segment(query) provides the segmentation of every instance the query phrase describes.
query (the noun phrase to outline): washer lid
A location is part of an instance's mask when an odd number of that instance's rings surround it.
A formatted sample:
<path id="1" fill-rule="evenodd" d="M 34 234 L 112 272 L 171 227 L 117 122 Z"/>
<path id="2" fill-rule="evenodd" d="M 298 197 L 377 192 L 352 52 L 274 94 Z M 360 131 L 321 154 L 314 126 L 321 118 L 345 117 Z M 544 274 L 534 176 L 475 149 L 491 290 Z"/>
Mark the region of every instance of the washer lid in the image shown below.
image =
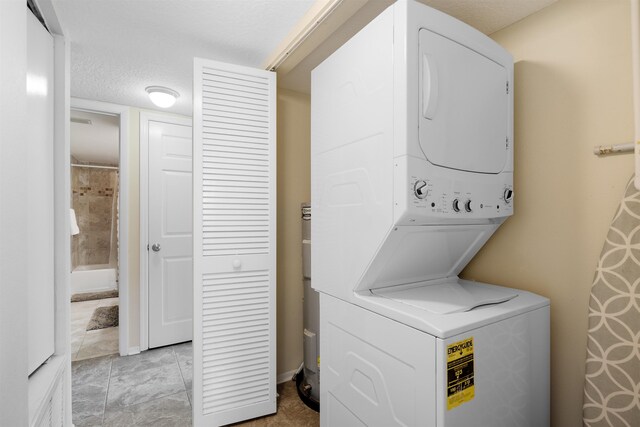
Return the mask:
<path id="1" fill-rule="evenodd" d="M 457 279 L 453 281 L 441 282 L 437 284 L 423 284 L 410 287 L 394 287 L 371 290 L 374 294 L 427 311 L 434 314 L 450 314 L 470 311 L 477 307 L 506 302 L 517 296 L 518 292 L 512 289 L 490 286 L 477 286 L 473 282 Z"/>
<path id="2" fill-rule="evenodd" d="M 457 42 L 425 29 L 419 31 L 420 57 L 420 102 L 419 133 L 420 145 L 429 162 L 446 168 L 485 173 L 500 173 L 506 164 L 509 129 L 509 105 L 508 72 L 503 66 Z"/>

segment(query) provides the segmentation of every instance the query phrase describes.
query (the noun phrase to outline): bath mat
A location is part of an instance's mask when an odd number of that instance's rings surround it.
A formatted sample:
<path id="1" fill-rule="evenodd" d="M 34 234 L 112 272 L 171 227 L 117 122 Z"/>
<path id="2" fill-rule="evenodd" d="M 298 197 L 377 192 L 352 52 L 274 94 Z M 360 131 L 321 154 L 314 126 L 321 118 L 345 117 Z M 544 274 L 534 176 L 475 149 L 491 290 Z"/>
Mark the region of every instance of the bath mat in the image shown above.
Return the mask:
<path id="1" fill-rule="evenodd" d="M 73 294 L 71 298 L 71 302 L 77 302 L 93 300 L 105 299 L 110 298 L 114 298 L 118 297 L 118 290 L 113 290 L 111 291 L 97 292 L 83 293 Z"/>
<path id="2" fill-rule="evenodd" d="M 101 329 L 118 326 L 119 314 L 119 305 L 113 306 L 100 307 L 96 308 L 93 314 L 91 319 L 87 325 L 86 330 L 88 331 Z"/>
<path id="3" fill-rule="evenodd" d="M 640 389 L 640 347 L 638 341 L 640 330 L 640 310 L 638 302 L 640 297 L 640 192 L 633 186 L 633 176 L 627 186 L 625 194 L 612 221 L 600 256 L 591 290 L 588 319 L 588 336 L 583 411 L 583 421 L 585 427 L 608 427 L 612 426 L 631 427 L 640 426 L 640 401 L 636 391 Z"/>

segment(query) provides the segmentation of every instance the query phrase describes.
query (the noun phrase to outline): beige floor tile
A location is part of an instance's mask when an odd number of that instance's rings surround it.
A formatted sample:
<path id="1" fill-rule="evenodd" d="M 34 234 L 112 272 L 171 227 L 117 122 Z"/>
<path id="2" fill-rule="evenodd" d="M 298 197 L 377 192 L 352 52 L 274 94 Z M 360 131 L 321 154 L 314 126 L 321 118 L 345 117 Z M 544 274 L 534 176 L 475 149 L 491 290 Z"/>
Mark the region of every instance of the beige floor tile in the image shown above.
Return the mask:
<path id="1" fill-rule="evenodd" d="M 96 307 L 100 304 L 101 300 L 88 300 L 90 301 L 85 301 L 69 303 L 71 304 L 72 312 L 80 312 L 84 311 L 89 310 Z"/>
<path id="2" fill-rule="evenodd" d="M 280 396 L 278 399 L 276 414 L 271 415 L 235 424 L 233 424 L 233 427 L 311 427 L 319 427 L 319 414 L 306 406 L 298 397 L 295 385 L 292 381 L 288 381 L 277 386 L 277 390 Z"/>
<path id="3" fill-rule="evenodd" d="M 91 308 L 91 310 L 85 310 L 74 313 L 72 310 L 71 314 L 70 319 L 72 323 L 76 322 L 77 323 L 83 322 L 87 322 L 90 318 L 95 308 Z"/>
<path id="4" fill-rule="evenodd" d="M 102 307 L 107 306 L 111 306 L 118 305 L 119 303 L 119 298 L 115 297 L 117 298 L 111 298 L 99 300 L 99 304 L 98 306 Z"/>
<path id="5" fill-rule="evenodd" d="M 70 326 L 72 339 L 76 336 L 83 336 L 86 331 L 87 323 L 88 325 L 88 320 L 86 319 L 80 319 L 78 320 L 72 320 Z"/>
<path id="6" fill-rule="evenodd" d="M 71 308 L 70 313 L 71 321 L 83 320 L 84 319 L 89 320 L 95 309 L 100 303 L 99 299 L 95 301 L 87 301 L 81 302 L 71 303 Z"/>
<path id="7" fill-rule="evenodd" d="M 109 299 L 85 301 L 71 303 L 71 342 L 72 360 L 79 360 L 111 354 L 119 353 L 119 345 L 118 328 L 110 328 L 93 331 L 86 331 L 86 327 L 97 307 L 117 305 L 119 302 L 119 298 L 109 298 Z"/>
<path id="8" fill-rule="evenodd" d="M 80 360 L 117 353 L 119 352 L 119 330 L 118 326 L 113 328 L 108 328 L 91 331 L 87 331 L 81 346 L 78 351 L 76 358 L 76 360 Z"/>
<path id="9" fill-rule="evenodd" d="M 84 335 L 83 335 L 78 338 L 72 339 L 70 344 L 71 348 L 71 352 L 72 360 L 73 361 L 77 360 L 77 354 L 81 346 L 84 339 Z"/>

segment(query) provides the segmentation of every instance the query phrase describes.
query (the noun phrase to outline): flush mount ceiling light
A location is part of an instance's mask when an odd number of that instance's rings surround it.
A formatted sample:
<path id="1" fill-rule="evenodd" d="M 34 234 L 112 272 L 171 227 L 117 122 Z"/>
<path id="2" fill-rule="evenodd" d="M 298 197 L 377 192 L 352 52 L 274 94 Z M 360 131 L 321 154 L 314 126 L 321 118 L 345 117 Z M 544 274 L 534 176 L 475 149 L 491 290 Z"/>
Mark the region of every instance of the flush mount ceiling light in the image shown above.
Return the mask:
<path id="1" fill-rule="evenodd" d="M 179 95 L 176 91 L 165 87 L 157 86 L 150 86 L 145 89 L 149 97 L 153 104 L 161 108 L 168 108 L 174 105 Z"/>

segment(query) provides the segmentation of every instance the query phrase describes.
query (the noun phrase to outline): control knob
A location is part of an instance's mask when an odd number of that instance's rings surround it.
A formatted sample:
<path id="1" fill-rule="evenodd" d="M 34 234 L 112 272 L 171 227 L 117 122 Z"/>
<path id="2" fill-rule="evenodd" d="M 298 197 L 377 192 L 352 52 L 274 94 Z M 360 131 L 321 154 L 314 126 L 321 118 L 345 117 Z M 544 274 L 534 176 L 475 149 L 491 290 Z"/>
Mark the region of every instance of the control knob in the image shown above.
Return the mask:
<path id="1" fill-rule="evenodd" d="M 458 199 L 454 199 L 452 205 L 453 210 L 456 212 L 460 212 L 459 200 Z"/>
<path id="2" fill-rule="evenodd" d="M 504 191 L 503 198 L 506 203 L 510 203 L 512 201 L 513 197 L 513 190 L 510 188 L 506 188 Z"/>
<path id="3" fill-rule="evenodd" d="M 423 180 L 419 180 L 415 182 L 414 187 L 414 192 L 415 196 L 419 199 L 424 199 L 426 198 L 428 194 L 428 190 L 427 183 Z"/>
<path id="4" fill-rule="evenodd" d="M 472 203 L 470 199 L 466 201 L 464 206 L 467 213 L 468 212 L 472 212 Z"/>

